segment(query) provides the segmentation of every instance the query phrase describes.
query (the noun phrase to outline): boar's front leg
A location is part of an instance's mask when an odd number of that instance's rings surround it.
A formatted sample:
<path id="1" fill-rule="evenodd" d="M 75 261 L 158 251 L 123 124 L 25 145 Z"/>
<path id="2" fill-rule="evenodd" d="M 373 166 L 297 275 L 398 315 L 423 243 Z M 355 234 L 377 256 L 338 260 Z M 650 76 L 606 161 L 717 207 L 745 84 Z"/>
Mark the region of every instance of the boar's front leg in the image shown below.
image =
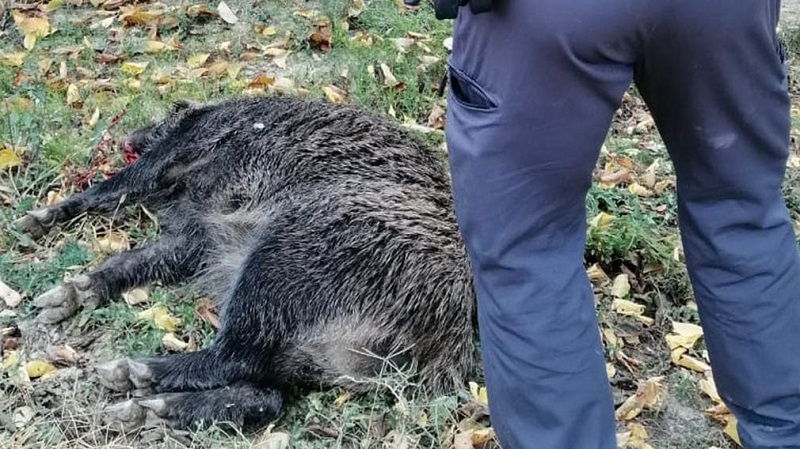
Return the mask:
<path id="1" fill-rule="evenodd" d="M 203 249 L 202 238 L 198 238 L 198 231 L 191 234 L 171 235 L 167 234 L 150 244 L 112 256 L 91 272 L 78 276 L 41 295 L 34 300 L 34 304 L 41 309 L 36 321 L 47 324 L 53 324 L 69 318 L 80 308 L 94 309 L 111 299 L 132 288 L 158 280 L 167 283 L 175 283 L 192 276 L 199 268 Z"/>

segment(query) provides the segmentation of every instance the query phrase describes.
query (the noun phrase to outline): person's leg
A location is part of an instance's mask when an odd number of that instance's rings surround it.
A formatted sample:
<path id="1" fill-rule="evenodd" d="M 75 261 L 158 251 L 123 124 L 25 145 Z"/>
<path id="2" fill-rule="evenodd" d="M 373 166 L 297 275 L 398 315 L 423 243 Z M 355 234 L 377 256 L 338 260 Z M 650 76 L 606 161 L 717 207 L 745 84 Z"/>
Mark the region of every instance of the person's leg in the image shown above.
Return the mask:
<path id="1" fill-rule="evenodd" d="M 779 5 L 778 0 L 698 1 L 663 2 L 662 18 L 647 38 L 643 62 L 637 69 L 636 81 L 651 110 L 676 167 L 680 225 L 687 262 L 719 393 L 740 421 L 740 435 L 745 448 L 800 448 L 800 263 L 794 233 L 781 191 L 787 159 L 790 119 L 787 86 L 775 31 Z"/>
<path id="2" fill-rule="evenodd" d="M 616 449 L 613 402 L 606 373 L 591 289 L 583 264 L 586 231 L 585 200 L 598 154 L 622 95 L 632 82 L 634 45 L 627 35 L 641 2 L 576 0 L 507 1 L 508 9 L 475 15 L 463 7 L 455 24 L 446 132 L 457 218 L 473 266 L 483 359 L 492 423 L 502 446 L 510 448 Z"/>

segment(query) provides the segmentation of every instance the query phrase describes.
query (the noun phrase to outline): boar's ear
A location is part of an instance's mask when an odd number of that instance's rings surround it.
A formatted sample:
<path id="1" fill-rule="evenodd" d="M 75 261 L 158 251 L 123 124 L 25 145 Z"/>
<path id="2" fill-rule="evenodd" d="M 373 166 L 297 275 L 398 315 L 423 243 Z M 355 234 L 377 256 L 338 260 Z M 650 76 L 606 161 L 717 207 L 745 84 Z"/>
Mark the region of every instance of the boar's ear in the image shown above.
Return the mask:
<path id="1" fill-rule="evenodd" d="M 184 111 L 188 109 L 193 109 L 198 107 L 197 103 L 187 100 L 180 99 L 173 102 L 171 109 L 171 114 L 175 114 Z"/>

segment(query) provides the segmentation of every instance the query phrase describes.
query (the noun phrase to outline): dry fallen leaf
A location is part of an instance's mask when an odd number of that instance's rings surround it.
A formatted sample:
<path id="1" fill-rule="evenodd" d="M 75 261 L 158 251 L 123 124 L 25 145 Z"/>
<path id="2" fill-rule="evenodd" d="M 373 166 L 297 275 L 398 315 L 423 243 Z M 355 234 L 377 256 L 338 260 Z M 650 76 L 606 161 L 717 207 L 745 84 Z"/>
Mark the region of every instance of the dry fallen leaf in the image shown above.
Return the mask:
<path id="1" fill-rule="evenodd" d="M 291 52 L 285 49 L 281 48 L 269 48 L 263 53 L 267 56 L 271 57 L 275 65 L 281 68 L 286 68 L 287 60 L 288 57 Z"/>
<path id="2" fill-rule="evenodd" d="M 721 403 L 722 401 L 717 391 L 711 370 L 706 373 L 706 378 L 699 381 L 698 384 L 699 389 L 711 398 L 715 403 Z"/>
<path id="3" fill-rule="evenodd" d="M 80 101 L 80 95 L 77 85 L 70 83 L 67 89 L 66 96 L 66 102 L 68 106 L 72 106 L 76 104 Z"/>
<path id="4" fill-rule="evenodd" d="M 217 8 L 217 12 L 222 19 L 229 24 L 234 24 L 238 22 L 238 18 L 234 13 L 224 1 L 219 3 Z"/>
<path id="5" fill-rule="evenodd" d="M 710 366 L 704 362 L 693 357 L 686 355 L 682 355 L 678 360 L 677 364 L 691 370 L 703 373 L 711 370 Z"/>
<path id="6" fill-rule="evenodd" d="M 341 103 L 345 100 L 347 96 L 347 92 L 336 86 L 332 85 L 329 85 L 322 88 L 328 100 L 334 103 Z"/>
<path id="7" fill-rule="evenodd" d="M 150 62 L 143 62 L 139 63 L 133 62 L 126 62 L 121 65 L 120 70 L 123 73 L 131 75 L 138 75 L 144 72 Z"/>
<path id="8" fill-rule="evenodd" d="M 182 323 L 181 319 L 170 315 L 165 306 L 159 304 L 141 312 L 137 315 L 139 319 L 151 322 L 159 329 L 169 332 L 174 332 Z"/>
<path id="9" fill-rule="evenodd" d="M 26 53 L 24 52 L 17 52 L 15 53 L 0 53 L 0 64 L 13 67 L 22 67 Z"/>
<path id="10" fill-rule="evenodd" d="M 63 345 L 55 349 L 52 353 L 52 360 L 56 362 L 66 363 L 73 364 L 77 363 L 78 359 L 78 354 L 71 346 L 67 345 Z"/>
<path id="11" fill-rule="evenodd" d="M 334 401 L 334 405 L 339 408 L 341 408 L 352 396 L 353 395 L 349 392 L 345 392 L 337 397 Z"/>
<path id="12" fill-rule="evenodd" d="M 129 250 L 130 246 L 129 238 L 126 232 L 118 231 L 111 231 L 102 237 L 97 239 L 94 246 L 95 250 L 100 252 L 113 253 Z"/>
<path id="13" fill-rule="evenodd" d="M 22 161 L 17 151 L 11 148 L 4 148 L 0 150 L 0 169 L 4 169 L 14 167 L 21 165 Z"/>
<path id="14" fill-rule="evenodd" d="M 640 197 L 649 197 L 653 195 L 653 192 L 647 188 L 633 181 L 628 187 L 630 193 Z"/>
<path id="15" fill-rule="evenodd" d="M 624 298 L 629 294 L 630 290 L 630 286 L 629 279 L 627 274 L 621 274 L 614 278 L 613 284 L 611 290 L 611 295 L 617 298 Z"/>
<path id="16" fill-rule="evenodd" d="M 380 64 L 380 68 L 383 80 L 383 84 L 388 87 L 394 87 L 400 84 L 386 63 Z"/>
<path id="17" fill-rule="evenodd" d="M 477 383 L 473 382 L 469 382 L 470 391 L 474 400 L 478 403 L 484 405 L 488 405 L 488 398 L 487 391 L 486 387 L 479 387 Z"/>
<path id="18" fill-rule="evenodd" d="M 2 299 L 8 307 L 12 308 L 16 308 L 20 304 L 22 300 L 22 295 L 16 291 L 0 280 L 0 299 Z"/>
<path id="19" fill-rule="evenodd" d="M 308 41 L 311 46 L 324 52 L 330 51 L 331 47 L 331 34 L 332 30 L 330 21 L 327 19 L 323 19 L 316 22 L 312 25 L 312 29 L 307 38 Z"/>
<path id="20" fill-rule="evenodd" d="M 56 371 L 56 369 L 53 365 L 48 362 L 41 360 L 34 360 L 29 362 L 25 365 L 25 369 L 28 376 L 32 379 L 41 377 L 49 373 Z"/>
<path id="21" fill-rule="evenodd" d="M 187 59 L 187 66 L 191 69 L 195 69 L 200 67 L 204 65 L 210 56 L 210 54 L 205 53 L 203 54 L 195 54 L 191 56 Z"/>
<path id="22" fill-rule="evenodd" d="M 608 229 L 615 219 L 613 215 L 601 211 L 594 217 L 590 221 L 589 225 L 591 229 L 595 229 L 604 230 Z"/>
<path id="23" fill-rule="evenodd" d="M 735 416 L 731 415 L 729 420 L 727 424 L 724 429 L 724 433 L 734 442 L 741 447 L 742 445 L 738 434 L 737 423 Z"/>
<path id="24" fill-rule="evenodd" d="M 195 305 L 195 315 L 205 322 L 209 323 L 214 329 L 219 329 L 220 325 L 219 320 L 217 315 L 214 311 L 214 307 L 213 303 L 210 299 L 206 298 L 200 298 Z"/>
<path id="25" fill-rule="evenodd" d="M 274 424 L 270 424 L 261 436 L 258 438 L 253 446 L 254 449 L 288 449 L 290 446 L 290 439 L 288 434 L 283 432 L 273 432 Z"/>
<path id="26" fill-rule="evenodd" d="M 143 303 L 147 301 L 149 297 L 149 289 L 144 287 L 135 288 L 126 292 L 122 294 L 122 296 L 126 303 L 130 306 L 132 306 Z"/>
<path id="27" fill-rule="evenodd" d="M 662 382 L 664 377 L 657 377 L 648 379 L 638 387 L 636 393 L 629 397 L 616 411 L 616 416 L 617 420 L 630 420 L 636 417 L 645 409 L 656 411 L 661 410 L 667 391 L 667 387 Z"/>
<path id="28" fill-rule="evenodd" d="M 186 350 L 189 344 L 180 339 L 175 336 L 173 332 L 168 332 L 163 336 L 162 341 L 162 345 L 166 348 L 170 350 L 178 352 L 182 352 Z"/>
<path id="29" fill-rule="evenodd" d="M 20 32 L 24 37 L 23 45 L 27 50 L 31 50 L 35 45 L 38 38 L 47 36 L 51 31 L 49 22 L 46 16 L 27 16 L 16 10 L 12 10 L 11 14 Z"/>
<path id="30" fill-rule="evenodd" d="M 14 425 L 18 428 L 22 428 L 28 424 L 35 415 L 35 411 L 29 406 L 23 406 L 18 408 L 14 412 L 14 418 L 13 416 Z"/>

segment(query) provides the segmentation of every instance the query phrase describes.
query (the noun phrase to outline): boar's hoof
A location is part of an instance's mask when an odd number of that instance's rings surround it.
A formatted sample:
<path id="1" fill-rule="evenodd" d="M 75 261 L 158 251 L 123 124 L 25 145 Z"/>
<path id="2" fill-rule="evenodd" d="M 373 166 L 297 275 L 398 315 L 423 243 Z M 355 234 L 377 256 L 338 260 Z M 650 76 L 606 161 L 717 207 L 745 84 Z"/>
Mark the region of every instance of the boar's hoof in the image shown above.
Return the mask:
<path id="1" fill-rule="evenodd" d="M 48 207 L 42 209 L 34 210 L 27 213 L 27 215 L 15 221 L 14 225 L 18 228 L 28 233 L 34 238 L 39 238 L 45 235 L 53 225 L 55 221 L 55 216 Z"/>
<path id="2" fill-rule="evenodd" d="M 149 387 L 153 384 L 153 374 L 151 369 L 146 363 L 133 361 L 127 358 L 124 358 L 98 365 L 95 369 L 101 384 L 111 390 L 118 392 L 127 392 L 136 389 L 145 389 Z"/>
<path id="3" fill-rule="evenodd" d="M 50 290 L 37 297 L 34 301 L 34 305 L 41 310 L 36 320 L 45 324 L 54 324 L 62 321 L 74 315 L 78 308 L 84 305 L 96 306 L 99 300 L 99 296 L 91 287 L 91 280 L 88 276 L 82 275 L 72 280 Z"/>
<path id="4" fill-rule="evenodd" d="M 165 421 L 157 416 L 150 408 L 145 406 L 135 399 L 131 399 L 123 402 L 106 407 L 102 412 L 102 422 L 112 430 L 127 434 L 138 430 L 142 428 L 149 428 L 162 427 L 166 425 Z"/>

